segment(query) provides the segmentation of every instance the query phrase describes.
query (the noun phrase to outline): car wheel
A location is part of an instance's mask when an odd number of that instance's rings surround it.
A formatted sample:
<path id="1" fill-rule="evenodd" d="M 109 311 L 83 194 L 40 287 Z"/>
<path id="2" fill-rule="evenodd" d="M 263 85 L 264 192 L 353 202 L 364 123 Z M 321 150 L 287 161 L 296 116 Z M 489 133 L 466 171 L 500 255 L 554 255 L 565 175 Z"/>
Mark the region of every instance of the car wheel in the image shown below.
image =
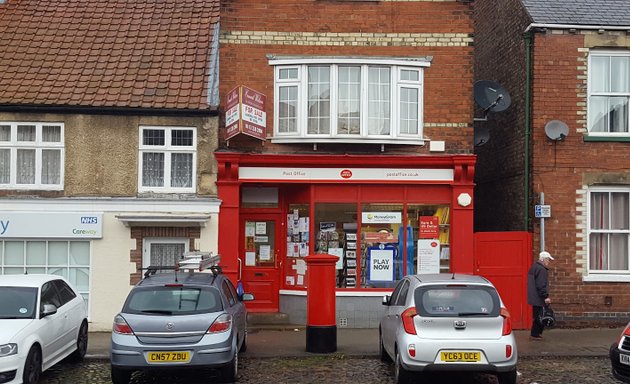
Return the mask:
<path id="1" fill-rule="evenodd" d="M 131 379 L 132 372 L 127 370 L 120 369 L 112 366 L 111 369 L 111 375 L 112 383 L 115 384 L 129 384 L 129 383 Z"/>
<path id="2" fill-rule="evenodd" d="M 231 382 L 235 382 L 237 378 L 238 368 L 238 351 L 236 351 L 232 360 L 225 366 L 220 369 L 220 374 L 222 381 L 227 383 Z"/>
<path id="3" fill-rule="evenodd" d="M 241 352 L 242 353 L 247 351 L 247 336 L 248 334 L 246 330 L 244 333 L 244 334 L 241 346 L 239 350 L 239 352 Z"/>
<path id="4" fill-rule="evenodd" d="M 86 322 L 83 322 L 79 330 L 76 342 L 77 349 L 71 354 L 71 360 L 75 362 L 79 362 L 83 361 L 87 351 L 88 341 L 88 326 Z"/>
<path id="5" fill-rule="evenodd" d="M 402 359 L 399 352 L 396 350 L 396 354 L 394 366 L 394 376 L 396 384 L 404 384 L 411 383 L 412 376 L 411 372 L 407 371 L 402 365 Z"/>
<path id="6" fill-rule="evenodd" d="M 33 346 L 29 351 L 25 363 L 24 370 L 22 379 L 24 384 L 34 384 L 38 382 L 41 375 L 42 369 L 42 357 L 41 352 L 37 346 Z"/>
<path id="7" fill-rule="evenodd" d="M 498 383 L 501 384 L 516 384 L 517 382 L 517 371 L 515 368 L 514 370 L 507 372 L 502 372 L 497 374 Z"/>
<path id="8" fill-rule="evenodd" d="M 388 354 L 384 347 L 381 333 L 379 331 L 379 352 L 381 361 L 388 363 L 392 362 L 391 358 Z"/>

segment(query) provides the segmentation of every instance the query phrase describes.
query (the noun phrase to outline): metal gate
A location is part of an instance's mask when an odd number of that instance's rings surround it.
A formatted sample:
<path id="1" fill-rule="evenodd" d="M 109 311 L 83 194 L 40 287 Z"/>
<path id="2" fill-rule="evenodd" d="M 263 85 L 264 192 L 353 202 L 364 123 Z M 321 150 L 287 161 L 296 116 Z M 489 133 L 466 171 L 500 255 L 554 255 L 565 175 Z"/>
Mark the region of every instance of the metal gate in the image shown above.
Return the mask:
<path id="1" fill-rule="evenodd" d="M 532 261 L 532 240 L 530 232 L 479 232 L 474 234 L 474 262 L 475 274 L 483 276 L 492 282 L 498 290 L 504 303 L 512 316 L 512 324 L 514 329 L 529 329 L 531 325 L 531 311 L 527 304 L 527 273 Z"/>

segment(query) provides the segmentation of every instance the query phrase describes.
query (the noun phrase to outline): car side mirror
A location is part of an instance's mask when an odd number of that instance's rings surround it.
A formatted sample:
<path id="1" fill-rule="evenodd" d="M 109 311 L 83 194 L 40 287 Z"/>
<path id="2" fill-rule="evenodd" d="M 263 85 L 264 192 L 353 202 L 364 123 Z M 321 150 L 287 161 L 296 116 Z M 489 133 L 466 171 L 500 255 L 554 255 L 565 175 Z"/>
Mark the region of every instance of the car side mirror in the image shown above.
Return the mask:
<path id="1" fill-rule="evenodd" d="M 254 299 L 254 295 L 250 293 L 243 293 L 241 296 L 241 301 L 253 301 Z"/>
<path id="2" fill-rule="evenodd" d="M 388 306 L 390 305 L 391 297 L 390 295 L 384 295 L 382 299 L 382 305 Z"/>
<path id="3" fill-rule="evenodd" d="M 43 318 L 54 314 L 57 312 L 57 308 L 55 305 L 51 304 L 44 304 L 41 312 L 41 316 L 39 317 Z"/>

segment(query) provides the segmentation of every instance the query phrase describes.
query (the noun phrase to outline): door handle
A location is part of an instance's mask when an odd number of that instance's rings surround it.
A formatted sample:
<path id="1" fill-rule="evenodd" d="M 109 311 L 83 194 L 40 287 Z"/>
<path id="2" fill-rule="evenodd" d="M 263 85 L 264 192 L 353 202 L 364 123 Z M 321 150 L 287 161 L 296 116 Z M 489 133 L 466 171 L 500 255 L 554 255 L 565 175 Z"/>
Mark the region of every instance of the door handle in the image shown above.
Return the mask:
<path id="1" fill-rule="evenodd" d="M 242 279 L 242 259 L 239 257 L 237 258 L 238 262 L 238 280 L 241 281 Z"/>

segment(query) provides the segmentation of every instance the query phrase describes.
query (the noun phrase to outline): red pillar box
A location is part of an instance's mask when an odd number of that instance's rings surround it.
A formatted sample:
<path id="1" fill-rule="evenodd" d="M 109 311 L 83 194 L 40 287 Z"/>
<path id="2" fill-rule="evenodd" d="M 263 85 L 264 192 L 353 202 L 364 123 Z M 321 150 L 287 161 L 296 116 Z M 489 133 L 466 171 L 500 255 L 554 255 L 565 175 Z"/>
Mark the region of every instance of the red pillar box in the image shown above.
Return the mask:
<path id="1" fill-rule="evenodd" d="M 317 353 L 330 353 L 337 351 L 336 306 L 335 283 L 335 276 L 336 272 L 335 265 L 339 258 L 336 256 L 325 254 L 308 255 L 305 259 L 307 266 L 307 276 L 308 280 L 307 295 L 306 351 Z"/>

